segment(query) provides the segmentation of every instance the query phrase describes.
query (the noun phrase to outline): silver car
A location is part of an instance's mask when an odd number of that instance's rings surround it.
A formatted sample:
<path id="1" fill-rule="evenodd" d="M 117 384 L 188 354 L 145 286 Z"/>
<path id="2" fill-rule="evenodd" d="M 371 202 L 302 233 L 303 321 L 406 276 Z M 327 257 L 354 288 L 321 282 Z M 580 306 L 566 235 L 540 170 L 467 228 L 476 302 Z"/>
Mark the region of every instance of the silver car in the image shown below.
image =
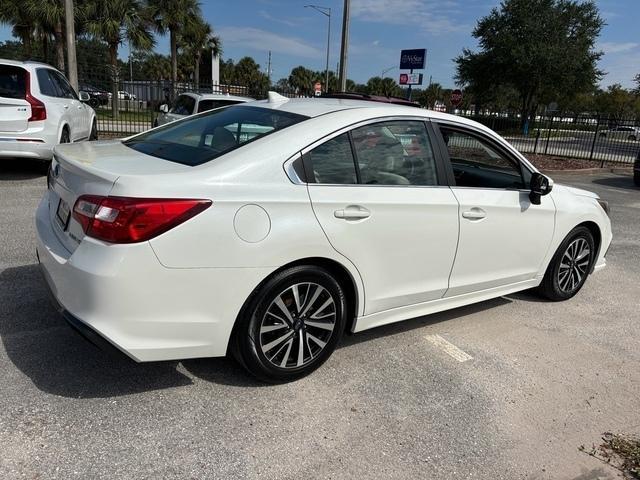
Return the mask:
<path id="1" fill-rule="evenodd" d="M 160 105 L 159 110 L 160 112 L 154 121 L 154 127 L 168 123 L 185 117 L 191 115 L 213 109 L 231 105 L 253 101 L 254 99 L 248 97 L 236 96 L 225 94 L 202 94 L 189 92 L 178 95 L 175 101 L 171 107 L 167 104 Z"/>
<path id="2" fill-rule="evenodd" d="M 619 140 L 624 140 L 637 141 L 640 137 L 640 128 L 632 126 L 617 126 L 605 131 L 600 132 L 600 136 Z"/>

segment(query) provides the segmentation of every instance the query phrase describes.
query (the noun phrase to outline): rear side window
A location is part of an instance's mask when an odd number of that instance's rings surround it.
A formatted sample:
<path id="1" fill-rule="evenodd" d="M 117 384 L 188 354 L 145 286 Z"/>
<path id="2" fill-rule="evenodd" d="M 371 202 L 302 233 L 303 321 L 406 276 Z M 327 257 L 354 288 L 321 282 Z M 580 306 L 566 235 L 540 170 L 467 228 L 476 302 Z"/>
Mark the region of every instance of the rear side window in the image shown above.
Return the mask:
<path id="1" fill-rule="evenodd" d="M 24 99 L 26 94 L 26 77 L 27 72 L 23 69 L 19 67 L 8 65 L 0 65 L 0 97 L 20 99 Z"/>
<path id="2" fill-rule="evenodd" d="M 358 184 L 355 164 L 348 135 L 344 133 L 320 145 L 307 154 L 306 157 L 313 169 L 313 177 L 316 183 L 329 184 Z"/>
<path id="3" fill-rule="evenodd" d="M 204 99 L 199 101 L 198 108 L 198 113 L 218 108 L 226 106 L 234 105 L 242 102 L 230 100 L 216 100 Z"/>
<path id="4" fill-rule="evenodd" d="M 62 94 L 52 76 L 49 74 L 50 70 L 44 69 L 37 69 L 37 76 L 38 80 L 39 88 L 42 94 L 47 96 L 54 97 L 60 97 Z"/>
<path id="5" fill-rule="evenodd" d="M 191 166 L 200 165 L 229 152 L 243 145 L 276 131 L 281 130 L 307 119 L 308 117 L 283 111 L 266 108 L 242 106 L 231 106 L 207 112 L 200 116 L 188 118 L 133 137 L 122 143 L 135 150 L 159 158 Z"/>
<path id="6" fill-rule="evenodd" d="M 194 113 L 195 102 L 194 98 L 188 95 L 181 95 L 177 97 L 175 104 L 170 111 L 172 113 L 182 115 L 190 115 Z"/>

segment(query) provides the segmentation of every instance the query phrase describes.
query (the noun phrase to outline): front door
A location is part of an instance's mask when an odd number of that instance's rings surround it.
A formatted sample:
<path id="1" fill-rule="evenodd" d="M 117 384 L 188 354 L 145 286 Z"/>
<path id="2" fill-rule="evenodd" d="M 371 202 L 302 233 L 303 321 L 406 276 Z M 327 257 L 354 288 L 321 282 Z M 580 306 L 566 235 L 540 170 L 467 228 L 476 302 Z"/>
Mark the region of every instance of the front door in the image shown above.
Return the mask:
<path id="1" fill-rule="evenodd" d="M 460 235 L 455 263 L 451 275 L 447 297 L 493 288 L 533 279 L 540 269 L 552 239 L 555 220 L 555 206 L 550 196 L 543 196 L 540 205 L 533 205 L 529 199 L 529 185 L 531 173 L 513 154 L 484 134 L 471 129 L 441 125 L 440 129 L 453 170 L 456 184 L 451 188 L 460 205 Z"/>
<path id="2" fill-rule="evenodd" d="M 441 298 L 448 288 L 448 280 L 455 254 L 458 235 L 458 202 L 450 189 L 439 181 L 439 172 L 425 122 L 402 120 L 368 124 L 337 135 L 304 153 L 305 170 L 310 181 L 308 188 L 314 211 L 332 246 L 356 266 L 364 283 L 365 315 L 399 307 Z"/>

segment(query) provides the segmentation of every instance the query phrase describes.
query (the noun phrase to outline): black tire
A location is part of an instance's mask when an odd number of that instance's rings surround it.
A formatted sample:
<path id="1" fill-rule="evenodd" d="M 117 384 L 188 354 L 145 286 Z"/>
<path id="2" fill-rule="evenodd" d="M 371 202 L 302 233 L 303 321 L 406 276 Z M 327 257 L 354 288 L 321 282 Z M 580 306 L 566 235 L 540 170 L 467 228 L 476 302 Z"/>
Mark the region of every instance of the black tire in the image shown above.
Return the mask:
<path id="1" fill-rule="evenodd" d="M 92 126 L 89 138 L 90 141 L 93 141 L 98 140 L 98 134 L 97 125 L 97 121 L 94 119 L 92 123 Z"/>
<path id="2" fill-rule="evenodd" d="M 289 268 L 267 279 L 248 300 L 239 317 L 232 339 L 231 350 L 237 361 L 259 380 L 269 383 L 280 383 L 296 380 L 311 373 L 325 362 L 335 349 L 344 331 L 346 319 L 346 302 L 343 289 L 327 270 L 313 265 L 303 265 Z M 277 305 L 278 301 L 288 310 L 289 316 Z M 327 317 L 320 320 L 317 316 L 322 312 Z M 293 288 L 298 293 L 298 302 L 294 298 Z"/>
<path id="3" fill-rule="evenodd" d="M 62 144 L 66 143 L 70 143 L 70 136 L 69 129 L 66 127 L 64 127 L 61 134 L 60 141 L 59 143 Z"/>
<path id="4" fill-rule="evenodd" d="M 542 282 L 538 288 L 539 293 L 548 299 L 554 301 L 562 301 L 571 298 L 580 291 L 590 273 L 597 254 L 593 235 L 589 229 L 583 226 L 578 226 L 572 230 L 558 248 L 548 267 Z M 586 242 L 589 252 L 587 258 L 571 258 L 571 252 L 567 250 L 573 245 L 584 245 Z M 575 257 L 579 256 L 577 251 Z"/>
<path id="5" fill-rule="evenodd" d="M 639 187 L 640 187 L 640 172 L 636 171 L 634 173 L 634 184 Z"/>

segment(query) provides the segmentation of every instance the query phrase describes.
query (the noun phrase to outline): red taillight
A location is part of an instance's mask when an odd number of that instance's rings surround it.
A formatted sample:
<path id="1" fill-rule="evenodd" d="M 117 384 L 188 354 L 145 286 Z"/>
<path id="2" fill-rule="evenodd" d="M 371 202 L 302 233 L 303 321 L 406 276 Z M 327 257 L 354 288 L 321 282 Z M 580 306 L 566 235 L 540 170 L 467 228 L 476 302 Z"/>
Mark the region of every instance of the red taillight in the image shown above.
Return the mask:
<path id="1" fill-rule="evenodd" d="M 31 115 L 28 119 L 28 121 L 41 121 L 47 118 L 45 105 L 31 94 L 31 87 L 30 76 L 29 72 L 25 72 L 26 88 L 25 96 L 25 100 L 31 105 Z"/>
<path id="2" fill-rule="evenodd" d="M 213 203 L 209 200 L 185 199 L 158 199 L 115 197 L 105 197 L 89 195 L 85 195 L 78 198 L 73 209 L 73 216 L 81 225 L 86 235 L 101 240 L 112 243 L 132 243 L 146 241 L 169 230 L 182 223 L 208 208 Z"/>

